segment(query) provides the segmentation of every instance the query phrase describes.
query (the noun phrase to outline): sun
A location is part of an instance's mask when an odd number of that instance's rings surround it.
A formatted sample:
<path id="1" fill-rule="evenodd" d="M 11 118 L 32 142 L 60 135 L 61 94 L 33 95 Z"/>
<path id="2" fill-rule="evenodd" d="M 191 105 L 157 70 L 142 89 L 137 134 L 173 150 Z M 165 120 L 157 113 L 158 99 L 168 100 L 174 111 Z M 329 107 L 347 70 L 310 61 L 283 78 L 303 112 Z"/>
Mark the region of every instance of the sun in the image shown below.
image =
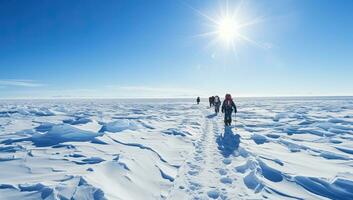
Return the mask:
<path id="1" fill-rule="evenodd" d="M 241 1 L 233 7 L 232 7 L 227 0 L 224 5 L 221 5 L 221 9 L 215 16 L 209 15 L 198 10 L 190 6 L 189 7 L 206 20 L 207 27 L 210 28 L 209 31 L 197 35 L 197 37 L 206 37 L 210 39 L 208 44 L 219 44 L 227 49 L 232 49 L 235 54 L 241 43 L 248 43 L 254 45 L 258 47 L 263 48 L 264 45 L 252 39 L 246 34 L 250 27 L 265 20 L 261 17 L 256 17 L 249 19 L 249 17 L 243 14 L 247 14 L 245 9 L 243 5 L 242 5 L 244 1 Z"/>
<path id="2" fill-rule="evenodd" d="M 234 20 L 230 17 L 222 17 L 218 22 L 216 27 L 216 31 L 220 40 L 221 40 L 227 44 L 233 43 L 238 34 L 237 33 L 237 26 L 235 20 Z"/>

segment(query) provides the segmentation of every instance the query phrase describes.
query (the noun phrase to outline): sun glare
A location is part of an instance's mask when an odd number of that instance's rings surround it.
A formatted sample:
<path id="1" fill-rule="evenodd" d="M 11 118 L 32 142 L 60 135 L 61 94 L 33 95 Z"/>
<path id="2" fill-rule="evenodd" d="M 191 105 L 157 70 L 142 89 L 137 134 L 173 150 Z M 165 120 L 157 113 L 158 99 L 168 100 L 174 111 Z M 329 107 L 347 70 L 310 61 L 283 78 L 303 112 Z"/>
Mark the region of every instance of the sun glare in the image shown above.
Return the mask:
<path id="1" fill-rule="evenodd" d="M 223 41 L 228 44 L 235 41 L 233 40 L 236 39 L 237 35 L 237 29 L 235 21 L 231 18 L 229 17 L 225 17 L 221 19 L 220 19 L 218 23 L 217 24 L 217 31 L 219 39 Z"/>
<path id="2" fill-rule="evenodd" d="M 192 9 L 206 20 L 208 27 L 212 27 L 209 31 L 196 36 L 202 37 L 206 37 L 210 38 L 210 44 L 219 44 L 227 49 L 230 48 L 236 53 L 237 49 L 241 43 L 249 43 L 258 47 L 263 47 L 263 44 L 259 43 L 247 36 L 246 32 L 249 31 L 250 26 L 252 26 L 263 21 L 263 18 L 259 17 L 256 17 L 251 20 L 246 20 L 249 16 L 243 16 L 247 14 L 242 1 L 232 7 L 227 0 L 225 4 L 221 6 L 220 12 L 215 16 L 208 15 L 190 6 Z"/>

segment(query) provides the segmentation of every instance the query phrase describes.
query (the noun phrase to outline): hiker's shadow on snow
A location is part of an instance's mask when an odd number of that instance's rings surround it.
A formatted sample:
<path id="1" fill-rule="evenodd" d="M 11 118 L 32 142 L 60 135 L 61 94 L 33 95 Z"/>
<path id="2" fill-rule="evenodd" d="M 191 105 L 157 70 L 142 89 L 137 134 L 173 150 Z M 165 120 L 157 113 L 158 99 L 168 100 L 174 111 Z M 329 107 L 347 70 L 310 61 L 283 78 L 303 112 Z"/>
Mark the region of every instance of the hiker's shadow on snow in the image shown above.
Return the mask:
<path id="1" fill-rule="evenodd" d="M 225 127 L 224 132 L 225 133 L 218 136 L 217 137 L 216 141 L 218 145 L 218 148 L 223 156 L 225 157 L 229 157 L 231 155 L 238 149 L 240 142 L 240 135 L 238 134 L 234 134 L 230 127 Z"/>
<path id="2" fill-rule="evenodd" d="M 218 115 L 215 113 L 213 114 L 211 114 L 206 117 L 209 119 L 216 117 Z"/>

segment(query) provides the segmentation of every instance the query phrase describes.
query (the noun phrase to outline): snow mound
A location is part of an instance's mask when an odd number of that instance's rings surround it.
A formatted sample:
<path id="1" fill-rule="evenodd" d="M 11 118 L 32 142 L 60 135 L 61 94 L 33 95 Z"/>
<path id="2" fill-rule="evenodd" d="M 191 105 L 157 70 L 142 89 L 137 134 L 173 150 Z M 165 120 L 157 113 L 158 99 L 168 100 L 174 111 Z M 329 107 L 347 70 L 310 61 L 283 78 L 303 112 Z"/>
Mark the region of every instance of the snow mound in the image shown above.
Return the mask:
<path id="1" fill-rule="evenodd" d="M 103 124 L 103 125 L 99 132 L 111 132 L 115 133 L 120 132 L 126 130 L 137 130 L 139 126 L 138 125 L 138 124 L 130 120 L 126 119 L 122 119 L 120 120 L 111 122 Z"/>
<path id="2" fill-rule="evenodd" d="M 5 199 L 9 199 L 15 196 L 25 199 L 41 199 L 45 200 L 58 199 L 81 199 L 102 200 L 106 200 L 105 196 L 103 191 L 87 183 L 87 182 L 83 177 L 79 176 L 70 176 L 65 180 L 59 181 L 59 184 L 52 186 L 48 186 L 41 183 L 32 183 L 20 184 L 16 185 L 4 184 L 0 185 L 0 189 L 6 189 L 9 193 L 4 193 L 2 197 Z"/>
<path id="3" fill-rule="evenodd" d="M 251 171 L 248 175 L 245 176 L 244 180 L 244 184 L 250 189 L 254 190 L 255 192 L 256 193 L 261 191 L 264 186 L 262 182 L 256 174 L 256 172 L 255 171 Z"/>
<path id="4" fill-rule="evenodd" d="M 170 128 L 162 132 L 165 133 L 163 134 L 178 136 L 184 136 L 184 137 L 188 135 L 191 135 L 189 132 L 181 130 L 174 128 Z"/>
<path id="5" fill-rule="evenodd" d="M 64 124 L 59 124 L 61 125 L 56 125 L 51 128 L 47 133 L 41 134 L 36 134 L 32 136 L 31 141 L 37 146 L 49 146 L 65 142 L 78 141 L 82 142 L 83 141 L 90 141 L 96 137 L 102 135 L 102 134 L 81 130 L 72 126 Z"/>
<path id="6" fill-rule="evenodd" d="M 4 153 L 14 153 L 18 151 L 24 151 L 25 149 L 25 148 L 19 145 L 10 145 L 12 146 L 8 146 L 0 147 L 0 154 L 1 152 Z"/>
<path id="7" fill-rule="evenodd" d="M 40 183 L 36 183 L 38 184 L 19 184 L 18 187 L 21 192 L 36 192 L 40 193 L 40 197 L 43 199 L 51 198 L 49 197 L 53 198 L 53 189 L 50 188 Z"/>
<path id="8" fill-rule="evenodd" d="M 36 108 L 28 111 L 30 112 L 30 113 L 36 116 L 53 116 L 55 115 L 54 112 L 51 111 L 47 108 Z"/>
<path id="9" fill-rule="evenodd" d="M 89 131 L 85 131 L 74 127 L 70 125 L 64 124 L 52 125 L 47 124 L 38 126 L 39 130 L 43 131 L 48 130 L 44 133 L 37 132 L 30 137 L 26 138 L 16 139 L 9 139 L 2 142 L 4 144 L 11 144 L 16 142 L 27 141 L 32 141 L 34 145 L 38 147 L 42 147 L 51 146 L 66 142 L 81 142 L 90 141 L 94 140 L 96 136 L 100 136 L 103 134 Z"/>
<path id="10" fill-rule="evenodd" d="M 340 178 L 335 179 L 332 183 L 326 181 L 318 178 L 313 177 L 309 177 L 297 176 L 296 178 L 295 176 L 295 181 L 309 191 L 318 195 L 326 197 L 331 199 L 335 199 L 348 200 L 353 199 L 353 183 L 352 181 Z"/>
<path id="11" fill-rule="evenodd" d="M 86 124 L 90 122 L 92 122 L 92 120 L 84 117 L 78 117 L 74 119 L 69 119 L 63 120 L 63 123 L 66 123 L 71 125 L 75 125 Z"/>
<path id="12" fill-rule="evenodd" d="M 261 168 L 261 172 L 264 177 L 269 180 L 273 182 L 279 182 L 283 180 L 283 177 L 281 172 L 280 171 L 270 167 L 264 162 L 260 160 L 259 159 L 259 164 Z"/>
<path id="13" fill-rule="evenodd" d="M 263 143 L 268 142 L 268 141 L 266 137 L 267 136 L 265 136 L 258 134 L 253 134 L 251 137 L 254 141 L 256 144 L 265 144 Z"/>
<path id="14" fill-rule="evenodd" d="M 52 129 L 52 127 L 56 124 L 52 123 L 50 123 L 44 122 L 46 123 L 42 123 L 37 127 L 35 127 L 35 130 L 39 132 L 46 132 Z"/>
<path id="15" fill-rule="evenodd" d="M 34 108 L 18 107 L 14 107 L 8 110 L 4 110 L 0 111 L 0 117 L 11 117 L 11 116 L 16 114 L 19 115 L 25 115 L 23 116 L 30 115 L 42 117 L 45 116 L 55 116 L 55 113 L 53 112 L 49 109 L 45 107 Z"/>

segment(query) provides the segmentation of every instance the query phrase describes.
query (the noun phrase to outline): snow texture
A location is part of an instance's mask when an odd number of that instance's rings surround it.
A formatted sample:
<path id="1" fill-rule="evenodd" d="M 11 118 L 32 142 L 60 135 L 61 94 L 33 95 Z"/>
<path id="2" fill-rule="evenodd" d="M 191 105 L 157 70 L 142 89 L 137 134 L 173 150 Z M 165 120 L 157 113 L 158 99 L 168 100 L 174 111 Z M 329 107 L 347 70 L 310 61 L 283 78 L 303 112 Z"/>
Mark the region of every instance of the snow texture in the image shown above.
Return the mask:
<path id="1" fill-rule="evenodd" d="M 212 109 L 208 109 L 207 102 L 196 106 L 192 100 L 185 99 L 153 100 L 17 100 L 2 100 L 0 104 L 0 199 L 30 199 L 61 200 L 142 199 L 262 199 L 353 199 L 353 97 L 319 97 L 301 98 L 244 98 L 236 99 L 238 110 L 232 127 L 223 127 L 223 116 L 214 114 Z"/>

